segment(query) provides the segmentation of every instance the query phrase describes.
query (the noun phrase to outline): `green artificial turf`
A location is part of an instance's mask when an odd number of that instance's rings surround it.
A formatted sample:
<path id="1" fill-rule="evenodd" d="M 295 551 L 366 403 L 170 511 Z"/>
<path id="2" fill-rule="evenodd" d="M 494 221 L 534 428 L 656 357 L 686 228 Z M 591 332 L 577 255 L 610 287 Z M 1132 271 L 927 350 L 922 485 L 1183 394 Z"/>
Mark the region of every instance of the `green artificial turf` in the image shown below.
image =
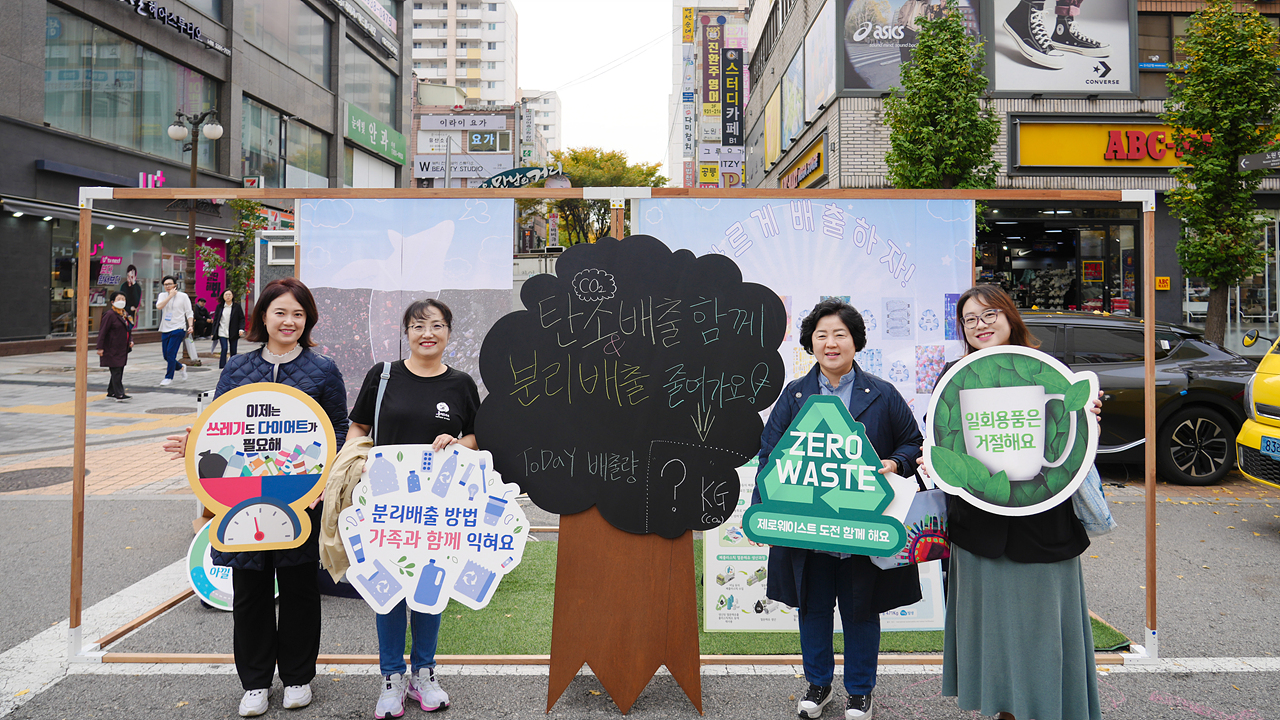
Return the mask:
<path id="1" fill-rule="evenodd" d="M 452 600 L 444 613 L 437 653 L 443 655 L 545 655 L 550 654 L 557 542 L 529 542 L 526 547 L 521 564 L 503 579 L 496 594 L 485 609 L 475 612 Z M 711 655 L 761 655 L 800 654 L 798 633 L 780 633 L 704 632 L 699 630 L 700 653 Z M 943 632 L 882 632 L 880 651 L 891 653 L 937 653 L 942 651 Z M 1098 651 L 1111 651 L 1129 645 L 1128 639 L 1106 624 L 1093 620 L 1094 645 Z M 702 539 L 694 542 L 699 629 L 703 618 L 703 600 Z M 837 633 L 834 637 L 835 653 L 843 652 L 843 636 Z"/>

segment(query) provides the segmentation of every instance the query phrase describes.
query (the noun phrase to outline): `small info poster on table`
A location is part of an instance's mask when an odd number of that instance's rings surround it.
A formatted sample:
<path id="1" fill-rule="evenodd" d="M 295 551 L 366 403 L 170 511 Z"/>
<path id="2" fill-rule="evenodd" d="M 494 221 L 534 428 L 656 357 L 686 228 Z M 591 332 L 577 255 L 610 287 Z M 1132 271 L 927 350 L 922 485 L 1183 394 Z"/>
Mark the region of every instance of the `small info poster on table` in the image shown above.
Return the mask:
<path id="1" fill-rule="evenodd" d="M 737 507 L 725 523 L 704 533 L 703 552 L 704 588 L 704 631 L 712 632 L 798 632 L 798 615 L 796 609 L 768 599 L 766 593 L 768 578 L 768 547 L 751 543 L 742 530 L 742 518 L 751 501 L 757 466 L 754 460 L 738 469 L 741 489 Z M 940 561 L 920 564 L 922 601 L 881 614 L 882 631 L 939 631 L 943 629 L 945 606 L 942 593 Z M 835 632 L 843 632 L 838 611 L 835 617 Z"/>

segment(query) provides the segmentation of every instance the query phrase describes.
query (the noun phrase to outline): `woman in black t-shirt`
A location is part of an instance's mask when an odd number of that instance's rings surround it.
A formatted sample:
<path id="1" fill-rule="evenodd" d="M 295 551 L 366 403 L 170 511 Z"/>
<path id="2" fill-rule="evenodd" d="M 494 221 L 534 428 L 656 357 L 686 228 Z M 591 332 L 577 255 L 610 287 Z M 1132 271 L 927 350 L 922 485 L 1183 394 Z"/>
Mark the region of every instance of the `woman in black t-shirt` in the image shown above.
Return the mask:
<path id="1" fill-rule="evenodd" d="M 434 299 L 413 302 L 405 311 L 402 322 L 410 350 L 408 358 L 391 364 L 390 375 L 383 393 L 380 412 L 376 410 L 383 366 L 381 362 L 369 369 L 351 413 L 348 439 L 373 435 L 376 445 L 431 444 L 438 452 L 454 442 L 478 450 L 473 426 L 480 401 L 477 385 L 469 375 L 444 364 L 443 357 L 451 332 L 452 313 L 446 304 Z M 401 717 L 406 696 L 419 702 L 425 712 L 440 710 L 449 707 L 449 697 L 439 686 L 435 672 L 435 656 L 441 616 L 409 610 L 403 600 L 387 614 L 376 616 L 383 687 L 375 711 L 375 718 Z M 412 646 L 410 650 L 412 674 L 405 675 L 406 610 L 412 626 Z"/>

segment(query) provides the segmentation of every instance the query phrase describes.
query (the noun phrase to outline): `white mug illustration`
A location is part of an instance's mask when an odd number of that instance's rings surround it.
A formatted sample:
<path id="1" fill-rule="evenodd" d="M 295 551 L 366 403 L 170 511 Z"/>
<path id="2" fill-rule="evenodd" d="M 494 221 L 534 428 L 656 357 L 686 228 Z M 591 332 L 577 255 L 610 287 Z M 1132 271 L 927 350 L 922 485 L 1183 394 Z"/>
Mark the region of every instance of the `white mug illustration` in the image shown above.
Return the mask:
<path id="1" fill-rule="evenodd" d="M 1085 408 L 1098 392 L 1097 376 L 1089 372 L 1076 373 L 1050 355 L 1022 346 L 1003 346 L 970 353 L 952 365 L 938 381 L 928 405 L 924 465 L 942 489 L 992 513 L 1022 517 L 1047 510 L 1069 498 L 1092 466 L 1097 447 L 1097 418 Z"/>
<path id="2" fill-rule="evenodd" d="M 1047 394 L 1043 387 L 1037 385 L 1001 388 L 966 389 L 959 392 L 960 406 L 963 416 L 963 435 L 969 455 L 978 459 L 992 474 L 1004 470 L 1012 483 L 1032 480 L 1044 468 L 1060 467 L 1069 455 L 1065 452 L 1052 462 L 1045 457 L 1045 427 L 1046 405 L 1049 400 L 1065 401 L 1064 394 Z M 1078 410 L 1071 412 L 1066 448 L 1075 442 Z"/>

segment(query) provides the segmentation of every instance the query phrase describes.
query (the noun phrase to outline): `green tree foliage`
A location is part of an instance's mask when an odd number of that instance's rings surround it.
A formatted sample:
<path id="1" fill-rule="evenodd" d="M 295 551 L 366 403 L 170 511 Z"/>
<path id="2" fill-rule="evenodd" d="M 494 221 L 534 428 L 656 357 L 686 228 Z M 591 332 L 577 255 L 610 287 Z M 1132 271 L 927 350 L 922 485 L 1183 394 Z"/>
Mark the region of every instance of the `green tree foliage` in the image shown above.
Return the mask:
<path id="1" fill-rule="evenodd" d="M 625 153 L 591 147 L 551 152 L 552 156 L 563 165 L 563 171 L 575 188 L 592 187 L 664 187 L 669 180 L 660 173 L 661 163 L 628 163 Z M 592 241 L 610 234 L 610 209 L 608 200 L 563 199 L 551 202 L 551 207 L 560 214 L 562 245 L 568 245 Z"/>
<path id="2" fill-rule="evenodd" d="M 226 280 L 223 290 L 232 289 L 238 302 L 243 302 L 254 272 L 254 252 L 256 245 L 256 232 L 267 227 L 266 219 L 262 214 L 263 205 L 257 201 L 241 199 L 232 199 L 227 203 L 235 215 L 236 221 L 234 231 L 226 244 L 226 258 L 220 257 L 213 248 L 205 246 L 199 248 L 201 260 L 205 267 L 224 270 Z"/>
<path id="3" fill-rule="evenodd" d="M 1165 195 L 1173 215 L 1182 219 L 1182 234 L 1177 246 L 1178 258 L 1187 275 L 1202 277 L 1210 287 L 1205 337 L 1218 342 L 1224 341 L 1229 287 L 1262 269 L 1267 256 L 1258 244 L 1261 223 L 1256 219 L 1254 192 L 1269 171 L 1238 172 L 1239 156 L 1267 151 L 1274 145 L 1280 119 L 1280 78 L 1275 70 L 1280 63 L 1277 29 L 1256 11 L 1236 12 L 1230 0 L 1207 0 L 1205 7 L 1190 17 L 1185 38 L 1178 40 L 1178 51 L 1186 58 L 1168 78 L 1170 93 L 1161 119 L 1174 128 L 1174 141 L 1186 149 L 1182 157 L 1185 166 L 1171 170 L 1177 185 Z"/>
<path id="4" fill-rule="evenodd" d="M 901 85 L 885 103 L 885 122 L 890 128 L 891 149 L 885 156 L 890 182 L 895 188 L 918 189 L 993 188 L 1000 165 L 994 158 L 994 146 L 999 136 L 1000 122 L 990 103 L 982 100 L 988 84 L 983 68 L 985 63 L 983 45 L 966 33 L 957 0 L 948 0 L 945 8 L 936 17 L 919 19 L 920 29 L 910 63 L 901 66 Z"/>

